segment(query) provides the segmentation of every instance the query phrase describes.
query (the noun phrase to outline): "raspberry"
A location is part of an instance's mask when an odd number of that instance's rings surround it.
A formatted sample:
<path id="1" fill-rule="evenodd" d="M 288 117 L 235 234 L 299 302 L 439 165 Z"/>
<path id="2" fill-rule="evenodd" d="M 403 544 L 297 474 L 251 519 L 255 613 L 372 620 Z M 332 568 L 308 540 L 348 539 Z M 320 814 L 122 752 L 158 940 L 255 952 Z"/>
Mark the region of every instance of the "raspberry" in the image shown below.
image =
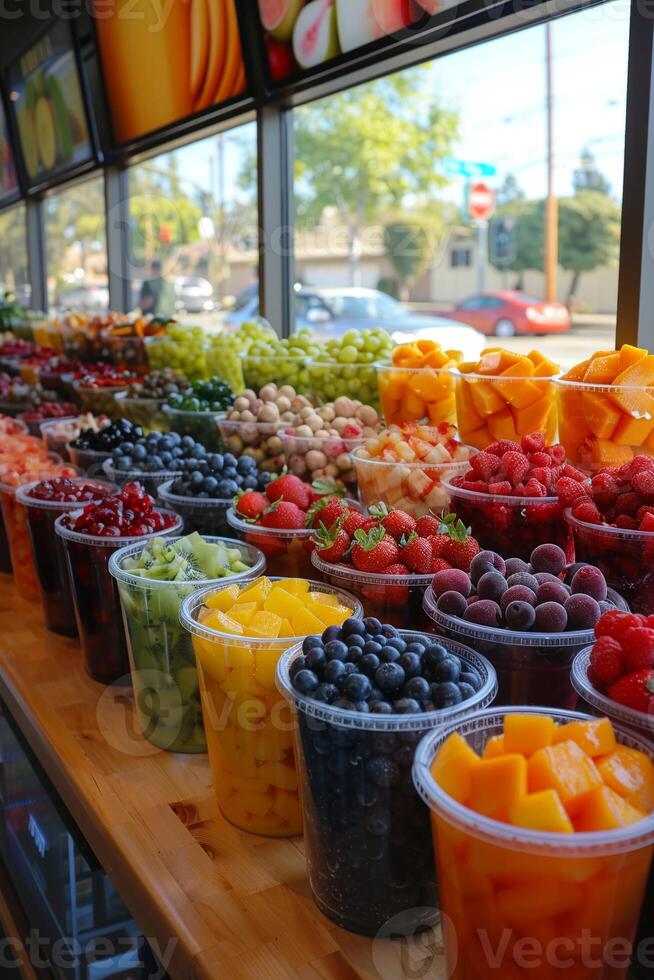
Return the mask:
<path id="1" fill-rule="evenodd" d="M 647 627 L 631 627 L 624 632 L 621 638 L 622 652 L 626 670 L 633 671 L 648 667 L 654 667 L 654 630 Z"/>
<path id="2" fill-rule="evenodd" d="M 501 462 L 497 456 L 489 452 L 482 451 L 472 456 L 470 463 L 473 473 L 488 483 L 492 482 L 492 477 L 500 470 Z"/>
<path id="3" fill-rule="evenodd" d="M 654 531 L 654 514 L 648 512 L 642 519 L 640 525 L 640 530 L 647 531 Z"/>
<path id="4" fill-rule="evenodd" d="M 529 479 L 525 487 L 524 496 L 538 498 L 547 496 L 547 489 L 543 484 L 536 479 Z"/>
<path id="5" fill-rule="evenodd" d="M 529 473 L 530 480 L 535 480 L 542 484 L 544 488 L 548 490 L 553 487 L 551 469 L 548 467 L 536 467 Z"/>
<path id="6" fill-rule="evenodd" d="M 456 485 L 463 489 L 476 492 L 486 493 L 488 488 L 486 483 L 483 481 L 471 481 L 463 480 L 462 482 Z"/>
<path id="7" fill-rule="evenodd" d="M 616 514 L 626 514 L 633 517 L 635 516 L 642 503 L 639 493 L 631 491 L 621 494 L 618 498 L 615 505 Z"/>
<path id="8" fill-rule="evenodd" d="M 516 452 L 520 453 L 520 445 L 517 443 L 510 440 L 501 439 L 492 443 L 486 448 L 486 452 L 501 457 L 508 452 Z"/>
<path id="9" fill-rule="evenodd" d="M 557 467 L 565 464 L 566 456 L 565 447 L 560 444 L 556 444 L 546 449 L 552 461 L 552 464 Z"/>
<path id="10" fill-rule="evenodd" d="M 526 453 L 539 453 L 543 451 L 545 447 L 545 440 L 544 436 L 540 431 L 523 436 L 521 439 L 521 448 Z"/>
<path id="11" fill-rule="evenodd" d="M 644 496 L 651 498 L 654 497 L 654 472 L 647 470 L 639 470 L 634 476 L 632 480 L 632 485 L 634 489 Z"/>
<path id="12" fill-rule="evenodd" d="M 563 476 L 556 482 L 556 491 L 562 505 L 567 507 L 572 506 L 575 501 L 588 496 L 588 490 L 586 485 L 579 482 L 568 476 Z"/>
<path id="13" fill-rule="evenodd" d="M 615 526 L 621 529 L 628 530 L 633 530 L 637 529 L 638 523 L 635 518 L 625 514 L 619 514 L 615 520 Z"/>
<path id="14" fill-rule="evenodd" d="M 502 471 L 513 487 L 522 481 L 529 471 L 530 467 L 529 461 L 525 455 L 519 451 L 508 451 L 503 454 L 501 461 L 502 467 Z"/>
<path id="15" fill-rule="evenodd" d="M 595 634 L 597 638 L 607 636 L 620 641 L 623 635 L 631 628 L 640 627 L 644 625 L 641 617 L 635 614 L 622 612 L 618 610 L 611 610 L 603 615 L 595 627 Z"/>
<path id="16" fill-rule="evenodd" d="M 513 487 L 509 481 L 503 481 L 501 482 L 497 482 L 489 483 L 488 488 L 488 493 L 495 495 L 510 495 Z"/>
<path id="17" fill-rule="evenodd" d="M 580 470 L 569 464 L 565 464 L 563 472 L 563 476 L 575 480 L 576 482 L 585 483 L 587 482 L 587 475 Z"/>
<path id="18" fill-rule="evenodd" d="M 572 512 L 574 517 L 579 520 L 587 523 L 601 525 L 603 521 L 598 509 L 594 503 L 589 499 L 579 499 L 573 506 Z"/>
<path id="19" fill-rule="evenodd" d="M 546 452 L 534 452 L 529 457 L 530 464 L 534 467 L 540 467 L 551 468 L 552 462 L 550 455 Z"/>
<path id="20" fill-rule="evenodd" d="M 613 476 L 605 472 L 594 475 L 591 482 L 593 498 L 602 509 L 607 509 L 615 504 L 619 493 L 619 488 L 617 483 Z"/>
<path id="21" fill-rule="evenodd" d="M 607 686 L 615 682 L 624 673 L 624 665 L 621 644 L 611 636 L 603 635 L 597 639 L 593 647 L 590 658 L 589 673 L 593 682 L 601 686 Z"/>

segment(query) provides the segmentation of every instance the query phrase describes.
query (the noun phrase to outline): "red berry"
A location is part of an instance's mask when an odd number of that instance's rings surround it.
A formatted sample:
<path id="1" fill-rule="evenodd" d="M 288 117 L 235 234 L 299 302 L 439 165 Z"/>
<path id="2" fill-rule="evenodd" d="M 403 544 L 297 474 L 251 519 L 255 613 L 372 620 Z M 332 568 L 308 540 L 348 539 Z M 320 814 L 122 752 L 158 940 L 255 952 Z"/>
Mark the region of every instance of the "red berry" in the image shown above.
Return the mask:
<path id="1" fill-rule="evenodd" d="M 565 507 L 569 507 L 577 500 L 584 498 L 588 498 L 588 489 L 587 485 L 579 482 L 568 476 L 562 476 L 556 483 L 556 492 L 559 497 L 561 504 Z"/>
<path id="2" fill-rule="evenodd" d="M 529 454 L 542 452 L 545 447 L 545 437 L 540 431 L 523 436 L 521 439 L 521 447 L 524 452 Z"/>
<path id="3" fill-rule="evenodd" d="M 563 471 L 563 476 L 574 480 L 578 482 L 586 484 L 588 479 L 586 474 L 582 471 L 569 464 L 566 464 Z"/>
<path id="4" fill-rule="evenodd" d="M 364 571 L 383 572 L 387 566 L 393 564 L 398 558 L 398 547 L 396 542 L 380 525 L 367 532 L 360 530 L 356 531 L 354 537 L 354 544 L 351 554 L 352 562 L 357 569 Z"/>
<path id="5" fill-rule="evenodd" d="M 640 525 L 640 530 L 647 531 L 654 531 L 654 514 L 648 512 L 642 519 Z"/>
<path id="6" fill-rule="evenodd" d="M 280 499 L 277 499 L 272 506 L 262 516 L 260 522 L 263 526 L 280 529 L 299 529 L 305 527 L 305 516 L 304 511 L 293 502 Z"/>
<path id="7" fill-rule="evenodd" d="M 609 697 L 621 704 L 638 711 L 647 712 L 654 710 L 654 670 L 645 668 L 625 675 L 611 685 L 608 691 Z"/>
<path id="8" fill-rule="evenodd" d="M 552 467 L 552 459 L 548 452 L 536 452 L 530 454 L 529 458 L 530 464 L 534 467 L 544 467 L 548 469 Z"/>
<path id="9" fill-rule="evenodd" d="M 350 537 L 342 528 L 341 519 L 339 519 L 328 528 L 322 522 L 312 540 L 320 557 L 325 561 L 332 563 L 338 562 L 347 552 L 350 546 Z"/>
<path id="10" fill-rule="evenodd" d="M 431 515 L 424 515 L 417 520 L 415 529 L 420 537 L 430 537 L 438 534 L 441 522 L 435 517 Z"/>
<path id="11" fill-rule="evenodd" d="M 501 471 L 513 487 L 523 481 L 530 469 L 529 460 L 520 450 L 505 452 L 501 459 Z"/>
<path id="12" fill-rule="evenodd" d="M 269 502 L 265 495 L 257 491 L 247 491 L 240 496 L 236 502 L 235 507 L 236 512 L 241 516 L 251 520 L 259 517 L 267 507 Z"/>
<path id="13" fill-rule="evenodd" d="M 324 496 L 312 504 L 307 512 L 305 522 L 307 526 L 317 528 L 321 523 L 329 527 L 336 521 L 347 513 L 348 508 L 340 499 L 329 496 Z"/>
<path id="14" fill-rule="evenodd" d="M 486 452 L 501 457 L 507 452 L 516 452 L 520 453 L 521 448 L 519 444 L 510 440 L 497 440 L 486 447 Z"/>
<path id="15" fill-rule="evenodd" d="M 562 466 L 565 462 L 566 458 L 566 451 L 564 446 L 560 444 L 556 444 L 551 446 L 546 450 L 550 457 L 554 467 Z"/>
<path id="16" fill-rule="evenodd" d="M 488 484 L 488 493 L 495 495 L 510 495 L 513 489 L 511 483 L 508 481 L 493 482 Z"/>
<path id="17" fill-rule="evenodd" d="M 400 549 L 400 560 L 414 572 L 422 574 L 427 574 L 431 572 L 433 561 L 433 556 L 431 542 L 426 538 L 422 538 L 412 535 L 404 546 Z"/>
<path id="18" fill-rule="evenodd" d="M 603 520 L 595 504 L 589 498 L 577 500 L 573 505 L 572 512 L 574 517 L 580 521 L 592 524 L 602 524 Z"/>
<path id="19" fill-rule="evenodd" d="M 607 635 L 598 638 L 593 647 L 590 658 L 589 671 L 593 683 L 603 687 L 609 686 L 621 677 L 624 671 L 624 665 L 621 646 L 617 640 Z"/>
<path id="20" fill-rule="evenodd" d="M 472 456 L 470 463 L 473 474 L 487 483 L 491 483 L 494 477 L 499 471 L 501 467 L 501 462 L 497 455 L 487 452 L 482 451 Z"/>
<path id="21" fill-rule="evenodd" d="M 351 538 L 356 530 L 365 528 L 369 519 L 357 510 L 348 510 L 343 520 L 343 529 Z"/>
<path id="22" fill-rule="evenodd" d="M 311 488 L 296 476 L 291 474 L 286 474 L 269 483 L 265 491 L 267 498 L 272 502 L 283 499 L 288 502 L 292 502 L 304 511 L 308 509 L 311 499 Z"/>
<path id="23" fill-rule="evenodd" d="M 625 631 L 621 638 L 622 651 L 626 670 L 633 671 L 648 667 L 654 667 L 654 630 L 647 627 L 631 627 Z"/>
<path id="24" fill-rule="evenodd" d="M 645 625 L 644 621 L 637 614 L 627 613 L 617 610 L 611 610 L 603 614 L 595 627 L 595 634 L 597 638 L 605 636 L 611 637 L 620 641 L 622 637 L 629 629 Z"/>
<path id="25" fill-rule="evenodd" d="M 527 482 L 524 489 L 524 496 L 538 498 L 547 496 L 547 489 L 539 480 L 530 478 Z"/>

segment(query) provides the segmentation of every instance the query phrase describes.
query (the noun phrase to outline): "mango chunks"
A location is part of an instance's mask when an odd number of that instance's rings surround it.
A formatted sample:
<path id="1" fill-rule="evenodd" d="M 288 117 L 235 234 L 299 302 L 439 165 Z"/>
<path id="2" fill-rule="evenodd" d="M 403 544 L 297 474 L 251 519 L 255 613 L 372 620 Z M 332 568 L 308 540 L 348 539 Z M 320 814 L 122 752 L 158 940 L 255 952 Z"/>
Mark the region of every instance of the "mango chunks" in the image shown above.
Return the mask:
<path id="1" fill-rule="evenodd" d="M 529 762 L 529 791 L 534 792 L 545 789 L 554 789 L 557 793 L 568 813 L 572 816 L 578 810 L 585 796 L 602 785 L 602 779 L 592 759 L 573 741 L 564 741 L 550 747 L 541 749 L 533 755 Z"/>
<path id="2" fill-rule="evenodd" d="M 508 714 L 505 720 L 504 733 L 502 737 L 503 751 L 507 753 L 520 753 L 528 758 L 534 754 L 537 750 L 552 745 L 557 727 L 554 720 L 548 717 L 534 714 Z"/>
<path id="3" fill-rule="evenodd" d="M 454 392 L 454 381 L 449 369 L 456 367 L 462 359 L 462 353 L 452 350 L 445 350 L 436 341 L 422 340 L 412 343 L 399 345 L 393 350 L 392 366 L 378 370 L 378 381 L 381 403 L 387 424 L 400 424 L 407 422 L 426 420 L 433 424 L 455 421 L 456 407 Z"/>
<path id="4" fill-rule="evenodd" d="M 552 379 L 559 371 L 558 366 L 536 350 L 525 356 L 500 348 L 488 348 L 482 352 L 479 362 L 459 363 L 459 375 L 456 380 L 457 418 L 462 441 L 483 450 L 491 441 L 502 439 L 519 441 L 520 437 L 538 431 L 544 433 L 548 444 L 555 441 L 557 424 L 554 391 Z"/>

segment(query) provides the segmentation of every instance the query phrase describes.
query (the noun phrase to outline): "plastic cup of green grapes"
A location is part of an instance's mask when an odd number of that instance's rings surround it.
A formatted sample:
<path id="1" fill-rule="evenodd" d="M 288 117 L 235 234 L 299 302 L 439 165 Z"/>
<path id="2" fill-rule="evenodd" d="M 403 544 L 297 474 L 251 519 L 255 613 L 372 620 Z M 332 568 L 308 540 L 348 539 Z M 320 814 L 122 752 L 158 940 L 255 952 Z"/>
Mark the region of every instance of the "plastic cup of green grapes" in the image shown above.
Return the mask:
<path id="1" fill-rule="evenodd" d="M 172 323 L 168 327 L 166 336 L 154 339 L 147 347 L 147 353 L 150 370 L 161 370 L 167 367 L 186 376 L 189 380 L 204 379 L 210 375 L 207 365 L 207 340 L 202 327 L 186 327 Z"/>
<path id="2" fill-rule="evenodd" d="M 321 355 L 308 365 L 308 388 L 320 401 L 331 401 L 342 395 L 359 400 L 368 405 L 379 408 L 379 396 L 375 365 L 378 361 L 388 359 L 393 346 L 390 334 L 382 328 L 349 330 L 341 337 L 327 342 Z"/>

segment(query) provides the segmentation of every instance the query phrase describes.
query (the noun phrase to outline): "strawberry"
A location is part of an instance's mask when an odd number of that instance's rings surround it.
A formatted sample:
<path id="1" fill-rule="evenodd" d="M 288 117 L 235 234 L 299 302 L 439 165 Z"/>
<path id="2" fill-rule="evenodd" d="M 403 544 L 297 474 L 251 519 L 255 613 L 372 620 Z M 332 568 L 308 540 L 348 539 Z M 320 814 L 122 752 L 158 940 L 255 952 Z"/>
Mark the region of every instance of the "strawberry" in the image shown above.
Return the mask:
<path id="1" fill-rule="evenodd" d="M 357 529 L 367 529 L 369 519 L 363 514 L 355 510 L 348 510 L 343 519 L 343 529 L 351 538 Z"/>
<path id="2" fill-rule="evenodd" d="M 654 472 L 644 469 L 639 471 L 633 476 L 632 483 L 633 488 L 639 493 L 649 498 L 654 497 Z"/>
<path id="3" fill-rule="evenodd" d="M 543 434 L 539 432 L 535 432 L 524 436 L 521 439 L 521 448 L 523 452 L 528 454 L 544 452 L 545 447 L 545 438 Z"/>
<path id="4" fill-rule="evenodd" d="M 637 514 L 642 502 L 639 493 L 633 491 L 620 494 L 616 502 L 615 507 L 616 514 L 625 514 L 633 517 Z"/>
<path id="5" fill-rule="evenodd" d="M 589 674 L 593 682 L 601 687 L 606 687 L 619 679 L 624 672 L 624 664 L 621 645 L 616 639 L 605 634 L 596 640 L 591 653 L 589 668 Z"/>
<path id="6" fill-rule="evenodd" d="M 321 559 L 327 562 L 336 563 L 346 554 L 350 546 L 350 536 L 343 530 L 341 517 L 328 528 L 324 523 L 320 522 L 315 534 L 311 538 Z"/>
<path id="7" fill-rule="evenodd" d="M 384 575 L 407 576 L 411 574 L 409 568 L 404 564 L 398 561 L 384 569 Z"/>
<path id="8" fill-rule="evenodd" d="M 398 542 L 404 536 L 409 536 L 415 531 L 416 525 L 415 519 L 403 510 L 389 510 L 385 503 L 382 502 L 369 508 L 370 515 L 378 520 L 389 534 Z"/>
<path id="9" fill-rule="evenodd" d="M 431 573 L 435 574 L 440 571 L 450 569 L 451 567 L 449 563 L 445 560 L 439 557 L 434 557 L 432 560 L 431 570 L 430 568 Z"/>
<path id="10" fill-rule="evenodd" d="M 347 506 L 337 498 L 330 496 L 323 496 L 311 505 L 306 515 L 306 526 L 316 528 L 322 523 L 328 528 L 337 520 L 345 515 L 348 510 Z"/>
<path id="11" fill-rule="evenodd" d="M 341 497 L 345 496 L 345 490 L 332 478 L 320 478 L 313 481 L 310 488 L 311 496 L 311 504 L 325 496 L 330 496 Z"/>
<path id="12" fill-rule="evenodd" d="M 238 515 L 248 520 L 255 520 L 264 512 L 267 507 L 269 502 L 264 494 L 250 489 L 234 499 L 234 508 Z"/>
<path id="13" fill-rule="evenodd" d="M 305 525 L 305 513 L 294 502 L 277 499 L 264 513 L 261 518 L 260 522 L 263 526 L 280 529 L 304 529 Z"/>
<path id="14" fill-rule="evenodd" d="M 424 515 L 417 520 L 415 530 L 420 537 L 430 537 L 437 534 L 440 527 L 441 521 L 437 518 L 430 514 Z"/>
<path id="15" fill-rule="evenodd" d="M 414 572 L 422 574 L 428 574 L 431 570 L 433 556 L 431 542 L 426 538 L 420 538 L 414 531 L 408 537 L 401 540 L 400 559 L 403 562 Z"/>
<path id="16" fill-rule="evenodd" d="M 645 712 L 654 711 L 654 670 L 645 668 L 623 676 L 609 687 L 608 694 L 611 699 L 634 710 Z"/>
<path id="17" fill-rule="evenodd" d="M 354 535 L 354 543 L 351 554 L 352 562 L 356 568 L 363 571 L 382 572 L 397 560 L 399 550 L 396 542 L 385 530 L 382 526 L 378 525 L 367 532 L 361 529 L 356 531 Z"/>
<path id="18" fill-rule="evenodd" d="M 311 500 L 311 488 L 296 476 L 291 474 L 286 474 L 270 482 L 267 486 L 265 492 L 268 499 L 272 502 L 282 499 L 295 505 L 305 512 L 308 508 Z"/>
<path id="19" fill-rule="evenodd" d="M 638 526 L 637 520 L 633 517 L 627 514 L 619 514 L 614 521 L 616 527 L 627 530 L 636 530 Z"/>
<path id="20" fill-rule="evenodd" d="M 576 500 L 588 497 L 588 490 L 587 485 L 580 483 L 569 477 L 563 475 L 556 483 L 556 493 L 558 496 L 561 504 L 565 507 L 571 507 Z"/>
<path id="21" fill-rule="evenodd" d="M 470 535 L 470 531 L 455 514 L 449 514 L 444 517 L 440 532 L 447 536 L 439 556 L 449 563 L 453 567 L 468 571 L 473 557 L 480 551 L 479 543 Z"/>
<path id="22" fill-rule="evenodd" d="M 654 667 L 654 630 L 646 627 L 631 627 L 624 632 L 620 641 L 626 671 L 636 671 L 641 669 Z"/>

